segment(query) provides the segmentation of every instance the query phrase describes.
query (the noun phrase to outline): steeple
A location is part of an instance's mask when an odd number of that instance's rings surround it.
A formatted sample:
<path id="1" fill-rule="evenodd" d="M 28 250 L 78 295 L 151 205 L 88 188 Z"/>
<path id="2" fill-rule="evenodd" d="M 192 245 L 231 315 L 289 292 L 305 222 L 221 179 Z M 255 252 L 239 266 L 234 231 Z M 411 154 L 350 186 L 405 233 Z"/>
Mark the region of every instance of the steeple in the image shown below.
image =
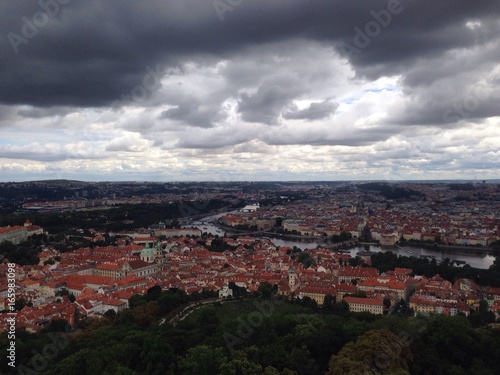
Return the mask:
<path id="1" fill-rule="evenodd" d="M 296 275 L 293 266 L 290 266 L 288 273 L 289 277 L 289 286 L 292 293 L 295 289 L 296 287 Z"/>

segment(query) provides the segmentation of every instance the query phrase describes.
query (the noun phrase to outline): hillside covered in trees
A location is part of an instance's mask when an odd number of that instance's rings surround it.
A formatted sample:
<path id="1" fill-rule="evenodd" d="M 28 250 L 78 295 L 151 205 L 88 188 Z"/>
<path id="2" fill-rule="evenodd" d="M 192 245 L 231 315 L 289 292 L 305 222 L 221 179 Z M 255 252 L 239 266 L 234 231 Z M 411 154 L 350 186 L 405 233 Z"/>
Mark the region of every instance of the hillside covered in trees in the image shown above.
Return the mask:
<path id="1" fill-rule="evenodd" d="M 257 298 L 219 302 L 196 308 L 182 320 L 170 323 L 171 313 L 164 324 L 159 323 L 166 312 L 173 311 L 188 300 L 183 291 L 166 291 L 152 290 L 147 296 L 135 296 L 131 301 L 131 309 L 96 320 L 81 320 L 75 330 L 66 330 L 64 322 L 54 322 L 39 334 L 17 333 L 17 370 L 10 369 L 3 355 L 0 370 L 1 374 L 42 374 L 46 375 L 99 374 L 113 375 L 166 374 L 192 375 L 213 374 L 231 375 L 312 374 L 344 375 L 375 374 L 401 375 L 408 374 L 427 374 L 494 375 L 500 367 L 500 330 L 484 327 L 475 329 L 465 317 L 432 316 L 415 318 L 403 315 L 374 315 L 367 313 L 351 313 L 344 309 L 318 310 L 299 303 Z M 7 336 L 3 333 L 0 337 L 0 348 L 5 352 L 8 345 Z"/>

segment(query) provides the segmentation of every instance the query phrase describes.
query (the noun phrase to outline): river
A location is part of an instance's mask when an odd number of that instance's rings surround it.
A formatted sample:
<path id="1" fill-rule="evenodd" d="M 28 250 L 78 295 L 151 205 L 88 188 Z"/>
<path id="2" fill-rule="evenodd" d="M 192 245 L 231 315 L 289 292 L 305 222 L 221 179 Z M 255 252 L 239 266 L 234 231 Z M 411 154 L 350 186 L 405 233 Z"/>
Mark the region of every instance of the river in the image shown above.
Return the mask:
<path id="1" fill-rule="evenodd" d="M 457 260 L 464 261 L 472 267 L 483 269 L 487 269 L 493 264 L 495 257 L 491 255 L 483 254 L 470 254 L 455 250 L 439 250 L 437 251 L 416 247 L 384 248 L 370 245 L 369 250 L 374 252 L 387 251 L 391 251 L 399 255 L 408 256 L 419 256 L 434 257 L 438 262 L 447 258 L 451 260 Z M 194 227 L 199 228 L 202 232 L 206 232 L 215 235 L 224 236 L 225 234 L 229 236 L 236 234 L 235 232 L 226 231 L 217 226 L 217 220 L 221 217 L 227 214 L 227 212 L 217 214 L 205 217 L 203 219 L 186 222 L 184 227 Z M 318 245 L 325 246 L 325 242 L 320 240 L 302 239 L 287 240 L 280 238 L 270 238 L 278 246 L 296 246 L 302 249 L 309 249 L 316 248 Z M 349 250 L 349 254 L 354 257 L 357 252 L 366 250 L 366 246 L 358 246 Z"/>

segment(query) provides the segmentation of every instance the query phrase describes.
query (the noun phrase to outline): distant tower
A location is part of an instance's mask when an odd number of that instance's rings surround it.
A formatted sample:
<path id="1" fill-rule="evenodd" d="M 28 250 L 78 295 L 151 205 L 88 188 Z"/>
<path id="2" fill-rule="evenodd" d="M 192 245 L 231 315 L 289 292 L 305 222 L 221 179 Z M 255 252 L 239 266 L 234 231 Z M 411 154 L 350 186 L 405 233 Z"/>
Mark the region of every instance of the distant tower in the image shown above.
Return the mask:
<path id="1" fill-rule="evenodd" d="M 293 267 L 292 265 L 289 269 L 288 273 L 289 277 L 289 282 L 290 292 L 294 292 L 296 288 L 296 275 L 294 271 Z"/>
<path id="2" fill-rule="evenodd" d="M 155 258 L 154 260 L 155 262 L 160 264 L 164 261 L 162 248 L 160 242 L 158 242 L 158 243 L 154 250 L 155 250 L 154 255 L 155 253 Z"/>
<path id="3" fill-rule="evenodd" d="M 269 271 L 271 267 L 271 263 L 269 258 L 267 258 L 265 264 L 265 270 L 268 271 Z"/>

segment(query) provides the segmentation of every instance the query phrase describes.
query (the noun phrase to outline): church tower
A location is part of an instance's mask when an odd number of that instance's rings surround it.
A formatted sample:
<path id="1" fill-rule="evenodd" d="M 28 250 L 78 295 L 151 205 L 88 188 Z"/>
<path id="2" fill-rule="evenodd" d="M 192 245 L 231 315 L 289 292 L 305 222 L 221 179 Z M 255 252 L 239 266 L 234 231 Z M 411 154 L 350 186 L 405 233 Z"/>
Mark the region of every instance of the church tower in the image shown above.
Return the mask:
<path id="1" fill-rule="evenodd" d="M 159 241 L 155 249 L 155 262 L 161 264 L 163 263 L 164 259 L 163 254 L 162 247 L 160 242 Z"/>
<path id="2" fill-rule="evenodd" d="M 289 269 L 288 273 L 289 277 L 289 282 L 290 292 L 294 292 L 296 288 L 297 277 L 293 268 L 293 266 L 292 265 Z"/>

